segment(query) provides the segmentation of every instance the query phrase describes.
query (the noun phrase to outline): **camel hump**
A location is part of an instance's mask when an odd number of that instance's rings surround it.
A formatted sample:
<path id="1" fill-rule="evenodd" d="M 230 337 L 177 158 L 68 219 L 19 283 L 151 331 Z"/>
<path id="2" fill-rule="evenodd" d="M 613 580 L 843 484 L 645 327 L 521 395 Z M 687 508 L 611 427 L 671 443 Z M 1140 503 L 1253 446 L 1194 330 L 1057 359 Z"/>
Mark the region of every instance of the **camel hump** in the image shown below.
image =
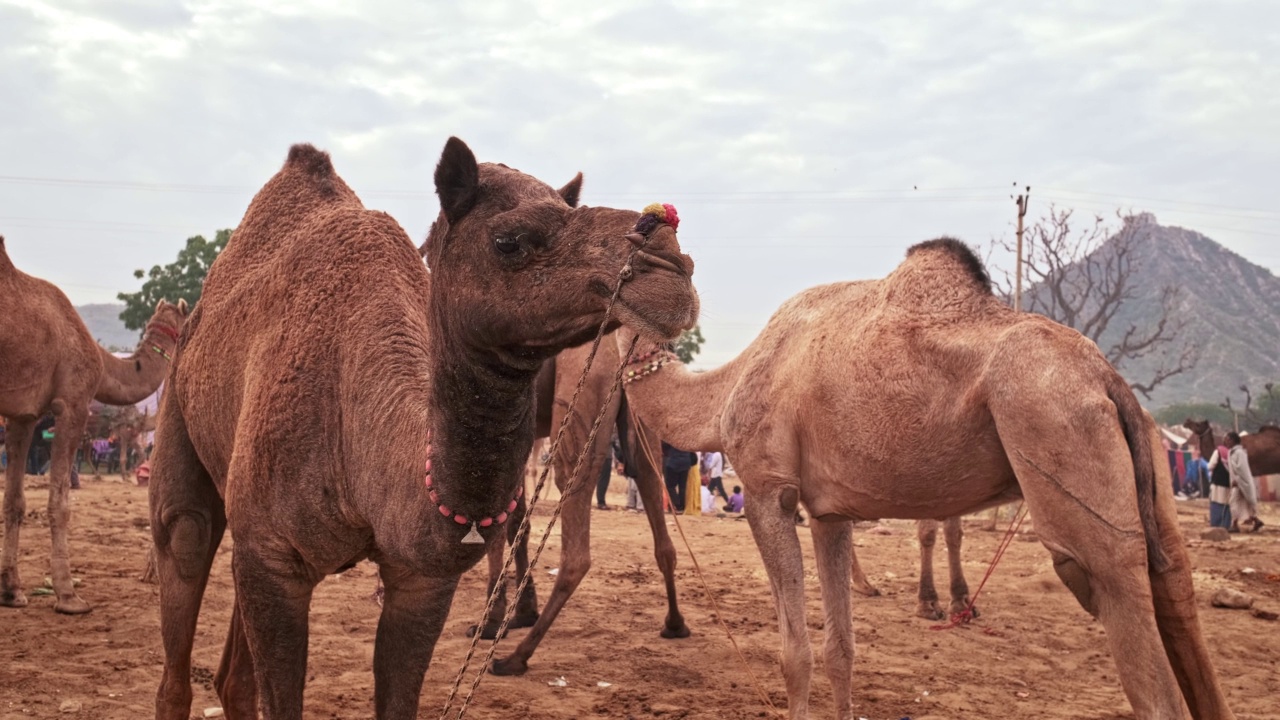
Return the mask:
<path id="1" fill-rule="evenodd" d="M 969 245 L 958 239 L 947 236 L 921 242 L 911 246 L 907 252 L 906 257 L 910 258 L 914 255 L 928 253 L 941 253 L 948 256 L 962 267 L 969 276 L 990 294 L 992 290 L 992 284 L 984 264 Z"/>
<path id="2" fill-rule="evenodd" d="M 308 143 L 300 143 L 291 146 L 286 162 L 286 167 L 300 170 L 318 180 L 330 180 L 336 175 L 329 154 Z"/>

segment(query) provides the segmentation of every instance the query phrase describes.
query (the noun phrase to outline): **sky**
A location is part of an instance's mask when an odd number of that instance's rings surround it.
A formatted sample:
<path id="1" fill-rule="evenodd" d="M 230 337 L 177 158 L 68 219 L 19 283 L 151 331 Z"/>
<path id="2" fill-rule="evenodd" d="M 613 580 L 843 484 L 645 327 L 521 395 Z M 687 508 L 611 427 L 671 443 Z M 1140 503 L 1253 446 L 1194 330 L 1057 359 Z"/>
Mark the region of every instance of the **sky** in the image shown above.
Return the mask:
<path id="1" fill-rule="evenodd" d="M 1194 228 L 1275 273 L 1280 261 L 1280 4 L 1258 1 L 1029 3 L 1006 1 L 726 2 L 402 1 L 198 0 L 190 2 L 0 0 L 0 231 L 17 266 L 60 286 L 76 304 L 113 301 L 117 292 L 138 289 L 132 270 L 171 261 L 187 237 L 236 226 L 254 192 L 280 168 L 290 143 L 307 141 L 331 152 L 336 168 L 368 206 L 390 212 L 416 241 L 423 238 L 438 209 L 430 174 L 449 135 L 464 138 L 481 161 L 504 162 L 557 186 L 584 172 L 583 203 L 639 209 L 652 201 L 671 202 L 680 210 L 680 243 L 696 260 L 695 282 L 703 299 L 704 368 L 721 364 L 746 346 L 784 299 L 820 282 L 885 276 L 915 242 L 946 234 L 980 246 L 1013 233 L 1015 188 L 1031 187 L 1029 221 L 1055 204 L 1090 217 L 1122 209 L 1153 212 L 1162 224 Z"/>

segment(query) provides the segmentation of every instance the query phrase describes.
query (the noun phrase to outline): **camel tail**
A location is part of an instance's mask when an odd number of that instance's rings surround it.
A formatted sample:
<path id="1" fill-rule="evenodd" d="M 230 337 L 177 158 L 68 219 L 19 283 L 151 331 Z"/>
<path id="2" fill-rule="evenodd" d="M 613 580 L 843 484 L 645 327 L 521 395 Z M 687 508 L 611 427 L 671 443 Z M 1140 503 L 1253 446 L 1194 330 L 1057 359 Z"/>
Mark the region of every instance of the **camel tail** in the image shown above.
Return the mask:
<path id="1" fill-rule="evenodd" d="M 1113 373 L 1108 383 L 1108 396 L 1116 406 L 1123 431 L 1130 450 L 1134 467 L 1140 519 L 1145 535 L 1149 567 L 1155 573 L 1165 572 L 1171 565 L 1170 560 L 1162 548 L 1155 504 L 1159 485 L 1156 479 L 1155 462 L 1146 415 L 1132 391 L 1118 374 Z"/>

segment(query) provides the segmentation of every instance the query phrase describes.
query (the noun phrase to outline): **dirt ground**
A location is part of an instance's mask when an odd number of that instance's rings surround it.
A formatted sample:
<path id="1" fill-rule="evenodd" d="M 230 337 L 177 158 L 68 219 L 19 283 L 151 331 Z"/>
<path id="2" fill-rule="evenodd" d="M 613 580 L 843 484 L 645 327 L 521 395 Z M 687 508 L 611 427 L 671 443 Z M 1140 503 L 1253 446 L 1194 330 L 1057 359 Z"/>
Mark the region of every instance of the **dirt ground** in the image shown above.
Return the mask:
<path id="1" fill-rule="evenodd" d="M 885 596 L 855 599 L 855 711 L 869 720 L 968 718 L 1114 719 L 1131 717 L 1100 625 L 1084 613 L 1053 573 L 1047 554 L 1030 533 L 1015 541 L 978 601 L 982 614 L 973 627 L 933 632 L 928 621 L 913 617 L 919 552 L 912 522 L 886 521 L 887 535 L 859 526 L 854 535 L 863 566 Z M 769 716 L 713 613 L 678 537 L 680 602 L 694 635 L 686 640 L 663 640 L 657 635 L 666 608 L 644 516 L 617 510 L 593 513 L 594 566 L 521 678 L 485 677 L 468 718 L 756 718 Z M 80 618 L 55 615 L 50 596 L 36 596 L 24 610 L 0 609 L 0 720 L 63 717 L 130 720 L 151 716 L 161 665 L 156 586 L 139 582 L 149 544 L 146 489 L 111 481 L 89 482 L 73 495 L 72 559 L 82 594 L 96 609 Z M 1206 510 L 1199 502 L 1180 503 L 1182 525 L 1194 560 L 1202 623 L 1227 693 L 1240 720 L 1280 719 L 1280 624 L 1255 618 L 1248 611 L 1213 609 L 1207 599 L 1218 586 L 1245 590 L 1265 609 L 1280 610 L 1280 512 L 1267 507 L 1265 531 L 1218 544 L 1198 540 Z M 371 660 L 378 608 L 370 599 L 376 571 L 367 563 L 322 583 L 314 594 L 306 715 L 310 718 L 355 718 L 372 716 Z M 774 703 L 785 708 L 775 617 L 765 575 L 744 520 L 684 517 L 688 537 L 737 642 Z M 484 564 L 465 576 L 424 684 L 420 717 L 436 718 L 468 644 L 463 631 L 483 609 Z M 229 543 L 224 543 L 206 597 L 196 642 L 193 717 L 219 704 L 209 682 L 218 661 L 232 600 Z M 48 572 L 47 494 L 39 479 L 30 479 L 21 568 L 28 589 L 39 586 Z M 831 689 L 821 671 L 821 612 L 808 529 L 800 528 L 807 555 L 810 625 L 817 663 L 813 685 L 813 717 L 832 717 Z M 984 520 L 974 517 L 966 522 L 965 572 L 975 588 L 1001 535 L 981 530 Z M 535 575 L 541 601 L 545 600 L 559 556 L 558 530 Z M 944 593 L 946 568 L 940 541 L 937 573 Z M 545 528 L 548 515 L 535 517 L 535 537 Z M 616 492 L 609 499 L 616 508 L 624 499 Z"/>

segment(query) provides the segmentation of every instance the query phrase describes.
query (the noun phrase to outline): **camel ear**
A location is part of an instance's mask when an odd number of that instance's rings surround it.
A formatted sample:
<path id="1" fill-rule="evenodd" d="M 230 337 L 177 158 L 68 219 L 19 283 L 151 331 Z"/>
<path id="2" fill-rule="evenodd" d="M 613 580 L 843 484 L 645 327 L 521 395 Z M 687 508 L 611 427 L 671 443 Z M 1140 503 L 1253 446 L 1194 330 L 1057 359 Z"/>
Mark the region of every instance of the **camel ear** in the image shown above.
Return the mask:
<path id="1" fill-rule="evenodd" d="M 583 179 L 582 173 L 580 171 L 570 182 L 558 190 L 559 194 L 572 209 L 578 206 Z"/>
<path id="2" fill-rule="evenodd" d="M 443 212 L 450 223 L 456 223 L 471 209 L 478 193 L 478 165 L 474 155 L 467 145 L 457 137 L 450 137 L 447 141 L 434 174 L 434 181 Z"/>
<path id="3" fill-rule="evenodd" d="M 177 306 L 180 313 L 185 317 L 188 313 L 188 309 L 189 307 L 187 302 L 184 298 L 179 300 Z"/>

